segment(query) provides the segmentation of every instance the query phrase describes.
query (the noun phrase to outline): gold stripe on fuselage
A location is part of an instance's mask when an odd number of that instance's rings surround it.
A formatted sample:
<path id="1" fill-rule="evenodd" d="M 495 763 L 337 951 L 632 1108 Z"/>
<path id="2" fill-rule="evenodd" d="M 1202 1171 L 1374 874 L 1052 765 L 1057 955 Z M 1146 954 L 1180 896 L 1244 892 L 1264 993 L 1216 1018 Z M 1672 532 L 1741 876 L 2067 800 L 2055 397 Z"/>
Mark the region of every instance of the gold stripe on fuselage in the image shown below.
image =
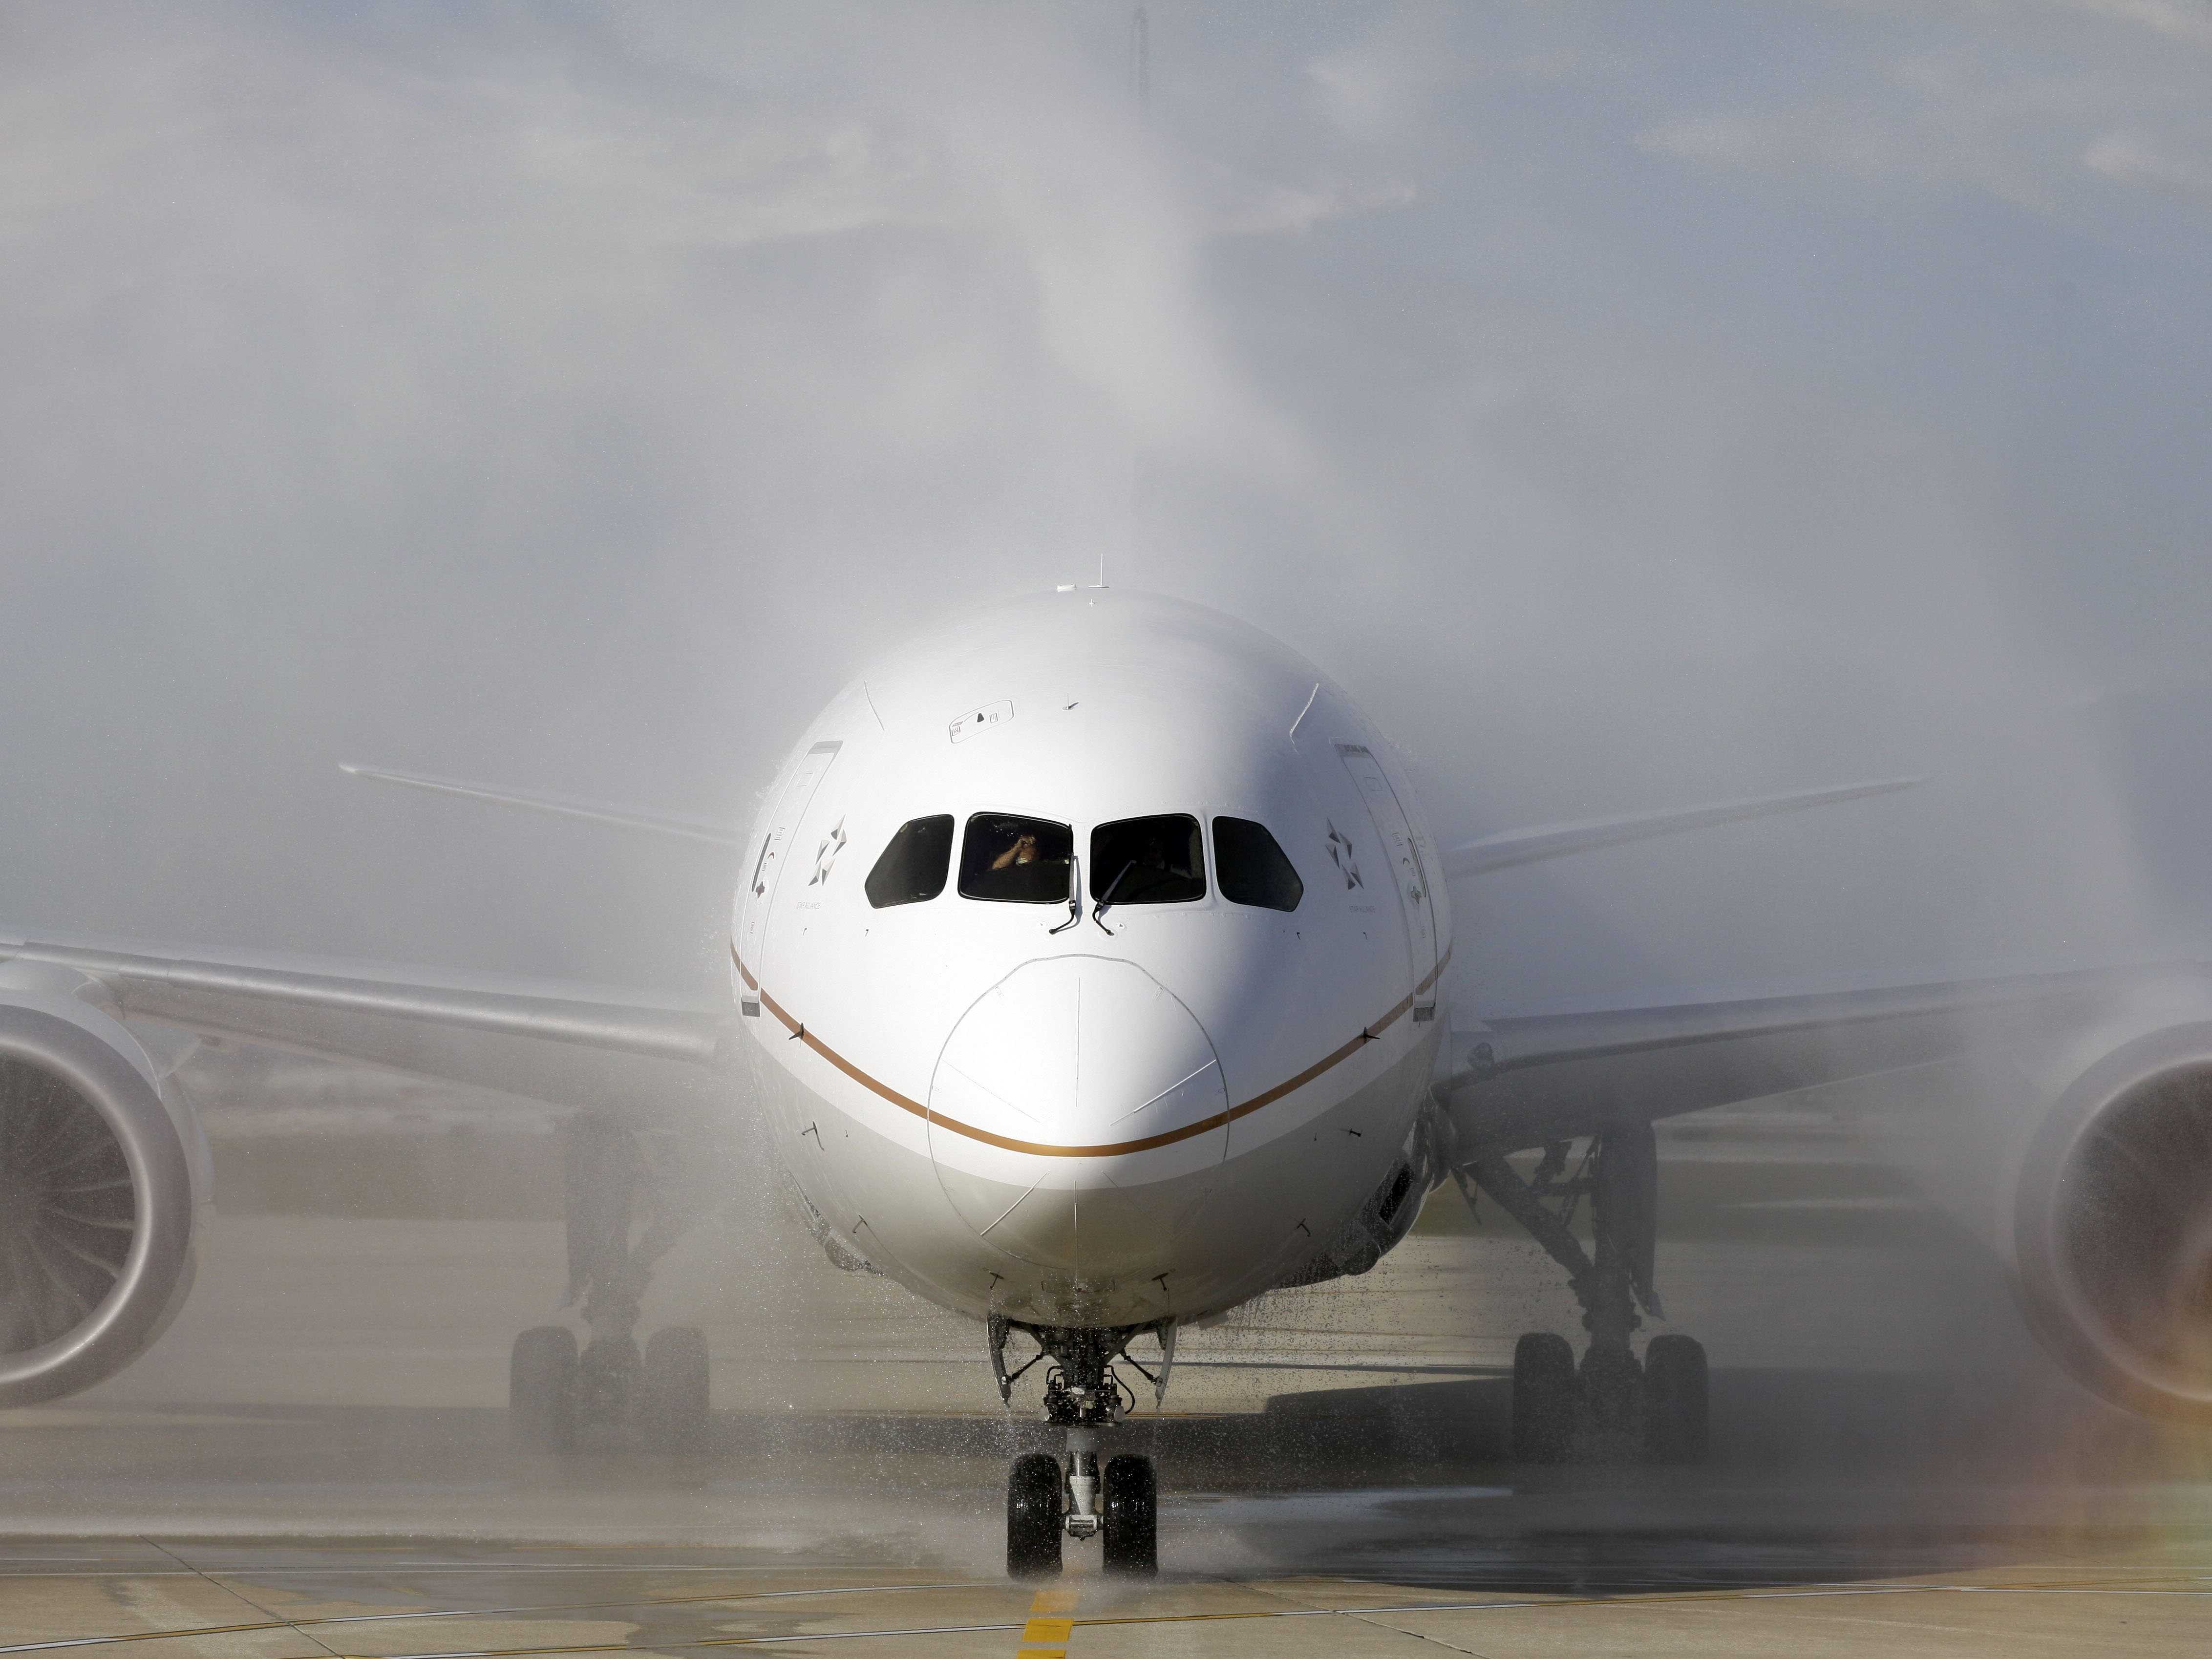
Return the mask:
<path id="1" fill-rule="evenodd" d="M 997 1148 L 1038 1156 L 1079 1158 L 1109 1157 L 1152 1150 L 1206 1133 L 1279 1100 L 1336 1066 L 1407 1013 L 1418 999 L 1438 981 L 1450 958 L 1449 948 L 1419 984 L 1379 1019 L 1304 1071 L 1242 1103 L 1169 1132 L 1121 1143 L 1075 1146 L 1030 1142 L 1002 1136 L 932 1111 L 930 1108 L 896 1091 L 852 1064 L 792 1016 L 765 989 L 738 955 L 734 940 L 730 950 L 744 984 L 758 994 L 762 1006 L 805 1045 L 841 1072 L 885 1101 L 928 1122 Z"/>

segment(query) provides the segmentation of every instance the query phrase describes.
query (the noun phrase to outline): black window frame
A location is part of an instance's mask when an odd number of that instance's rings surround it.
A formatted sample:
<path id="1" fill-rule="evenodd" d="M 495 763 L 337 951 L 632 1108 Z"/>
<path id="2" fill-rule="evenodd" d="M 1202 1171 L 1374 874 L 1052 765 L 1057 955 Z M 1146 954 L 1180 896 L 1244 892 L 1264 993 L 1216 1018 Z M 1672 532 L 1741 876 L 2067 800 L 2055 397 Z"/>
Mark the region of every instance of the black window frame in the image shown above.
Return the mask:
<path id="1" fill-rule="evenodd" d="M 1073 824 L 1010 810 L 971 812 L 963 826 L 955 884 L 959 897 L 981 902 L 1035 905 L 1064 905 L 1067 904 L 1068 868 L 1074 857 L 1075 835 Z M 994 820 L 1006 820 L 1056 831 L 1066 837 L 1066 850 L 1064 860 L 1044 859 L 1039 862 L 1061 864 L 1057 885 L 1050 894 L 1034 896 L 1019 896 L 978 892 L 970 890 L 969 851 L 979 820 L 987 823 Z M 996 873 L 987 870 L 980 874 Z"/>
<path id="2" fill-rule="evenodd" d="M 1089 848 L 1091 863 L 1086 875 L 1092 902 L 1108 902 L 1109 909 L 1128 905 L 1164 905 L 1202 903 L 1212 890 L 1207 871 L 1208 860 L 1203 821 L 1195 814 L 1186 812 L 1145 813 L 1095 823 L 1090 829 Z M 1142 890 L 1114 893 L 1109 901 L 1105 896 L 1120 874 L 1119 868 L 1107 868 L 1115 861 L 1100 856 L 1099 836 L 1127 826 L 1177 821 L 1188 825 L 1191 848 L 1194 855 L 1196 893 L 1185 892 L 1173 897 L 1146 897 Z"/>
<path id="3" fill-rule="evenodd" d="M 941 896 L 951 879 L 958 823 L 950 812 L 923 815 L 903 822 L 885 844 L 863 882 L 863 892 L 871 908 L 876 910 L 896 908 L 915 903 L 927 902 Z M 944 824 L 944 857 L 937 872 L 936 886 L 927 892 L 882 899 L 877 897 L 878 879 L 884 874 L 885 866 L 908 833 L 940 822 Z"/>
<path id="4" fill-rule="evenodd" d="M 1294 914 L 1302 904 L 1307 885 L 1279 838 L 1264 821 L 1228 814 L 1215 814 L 1212 820 L 1213 865 L 1216 888 L 1229 902 L 1248 908 L 1261 908 L 1285 915 Z M 1296 888 L 1287 905 L 1238 896 L 1230 890 L 1231 860 L 1224 857 L 1221 849 L 1221 827 L 1226 823 L 1259 831 Z"/>

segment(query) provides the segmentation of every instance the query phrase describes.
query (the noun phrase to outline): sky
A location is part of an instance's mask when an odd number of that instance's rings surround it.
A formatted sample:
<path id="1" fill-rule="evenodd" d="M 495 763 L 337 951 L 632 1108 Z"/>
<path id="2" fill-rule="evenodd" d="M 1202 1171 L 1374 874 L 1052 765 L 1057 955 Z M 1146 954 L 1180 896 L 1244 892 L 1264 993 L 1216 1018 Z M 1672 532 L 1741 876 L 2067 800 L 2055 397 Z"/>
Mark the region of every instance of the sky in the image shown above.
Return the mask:
<path id="1" fill-rule="evenodd" d="M 2197 829 L 2212 803 L 2212 8 L 2172 0 L 1866 3 L 1148 6 L 1142 98 L 1128 6 L 14 6 L 0 13 L 0 928 L 281 951 L 691 993 L 715 984 L 732 872 L 713 850 L 361 784 L 335 769 L 353 760 L 743 822 L 799 727 L 873 655 L 988 599 L 1097 575 L 1230 610 L 1312 656 L 1412 756 L 1439 837 L 1890 775 L 1927 780 L 1905 794 L 1498 875 L 1462 893 L 1462 997 L 1501 1012 L 2202 952 L 2212 922 Z"/>

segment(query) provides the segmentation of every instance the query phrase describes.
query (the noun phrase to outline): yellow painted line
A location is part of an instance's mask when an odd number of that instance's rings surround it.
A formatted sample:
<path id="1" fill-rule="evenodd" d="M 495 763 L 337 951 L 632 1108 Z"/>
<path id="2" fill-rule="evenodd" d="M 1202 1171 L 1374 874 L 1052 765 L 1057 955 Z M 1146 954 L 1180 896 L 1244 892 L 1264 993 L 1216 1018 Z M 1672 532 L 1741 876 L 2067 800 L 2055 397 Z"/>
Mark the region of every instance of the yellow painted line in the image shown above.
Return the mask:
<path id="1" fill-rule="evenodd" d="M 1078 1592 L 1069 1587 L 1055 1586 L 1039 1589 L 1031 1599 L 1030 1615 L 1024 1626 L 1016 1659 L 1065 1659 L 1079 1599 Z"/>

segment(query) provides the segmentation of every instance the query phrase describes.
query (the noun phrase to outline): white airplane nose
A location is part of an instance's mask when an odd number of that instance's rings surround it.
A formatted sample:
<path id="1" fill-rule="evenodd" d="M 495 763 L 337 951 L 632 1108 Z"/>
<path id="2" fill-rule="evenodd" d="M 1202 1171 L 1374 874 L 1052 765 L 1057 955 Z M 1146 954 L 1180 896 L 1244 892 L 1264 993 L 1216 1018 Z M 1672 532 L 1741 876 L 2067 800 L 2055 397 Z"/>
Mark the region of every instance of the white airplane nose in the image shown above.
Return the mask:
<path id="1" fill-rule="evenodd" d="M 1190 1010 L 1146 971 L 1123 960 L 1071 956 L 1030 962 L 977 1000 L 955 1028 L 939 1058 L 929 1099 L 929 1141 L 941 1185 L 956 1210 L 983 1237 L 1034 1265 L 1093 1278 L 1156 1259 L 1164 1241 L 1187 1224 L 1217 1176 L 1226 1149 L 1227 1097 L 1219 1064 L 1206 1033 Z"/>

